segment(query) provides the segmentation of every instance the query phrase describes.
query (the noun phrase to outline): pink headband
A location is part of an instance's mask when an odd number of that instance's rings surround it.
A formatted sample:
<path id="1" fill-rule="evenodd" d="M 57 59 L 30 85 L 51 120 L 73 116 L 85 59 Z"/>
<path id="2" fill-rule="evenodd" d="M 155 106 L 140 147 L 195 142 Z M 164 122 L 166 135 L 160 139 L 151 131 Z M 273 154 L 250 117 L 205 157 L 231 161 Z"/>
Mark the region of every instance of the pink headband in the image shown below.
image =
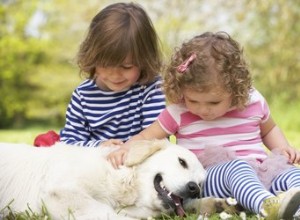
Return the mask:
<path id="1" fill-rule="evenodd" d="M 185 60 L 182 64 L 178 66 L 176 70 L 180 73 L 185 73 L 185 72 L 189 66 L 196 58 L 196 54 L 193 52 L 188 59 Z"/>

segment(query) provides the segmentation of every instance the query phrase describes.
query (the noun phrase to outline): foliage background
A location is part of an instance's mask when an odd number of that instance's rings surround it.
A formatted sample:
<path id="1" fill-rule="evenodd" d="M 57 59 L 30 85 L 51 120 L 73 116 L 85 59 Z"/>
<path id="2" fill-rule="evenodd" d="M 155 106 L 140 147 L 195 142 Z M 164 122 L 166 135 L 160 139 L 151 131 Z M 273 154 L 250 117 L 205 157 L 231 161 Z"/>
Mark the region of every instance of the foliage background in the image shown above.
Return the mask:
<path id="1" fill-rule="evenodd" d="M 118 1 L 112 0 L 87 0 L 83 2 L 78 0 L 32 0 L 28 1 L 16 0 L 0 0 L 0 129 L 0 140 L 4 141 L 4 129 L 27 129 L 33 126 L 41 126 L 44 130 L 63 127 L 64 123 L 65 111 L 73 90 L 83 80 L 80 76 L 74 59 L 80 43 L 84 37 L 90 21 L 95 14 L 107 5 Z M 136 2 L 142 5 L 149 14 L 160 37 L 166 62 L 174 47 L 178 46 L 184 41 L 197 34 L 207 31 L 226 31 L 242 44 L 250 64 L 255 86 L 263 93 L 268 100 L 275 119 L 283 129 L 288 131 L 288 137 L 298 144 L 300 125 L 300 120 L 297 113 L 300 106 L 300 46 L 300 1 L 290 0 L 241 0 L 237 1 L 215 0 L 193 0 L 189 1 L 181 0 L 141 0 Z"/>

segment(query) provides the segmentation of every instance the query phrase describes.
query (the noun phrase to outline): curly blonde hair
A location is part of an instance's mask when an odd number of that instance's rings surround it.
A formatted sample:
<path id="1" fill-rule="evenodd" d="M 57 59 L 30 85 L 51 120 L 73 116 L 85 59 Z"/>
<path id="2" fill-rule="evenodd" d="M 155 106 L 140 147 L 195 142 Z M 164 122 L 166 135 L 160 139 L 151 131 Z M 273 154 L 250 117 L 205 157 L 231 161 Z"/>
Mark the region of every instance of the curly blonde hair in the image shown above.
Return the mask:
<path id="1" fill-rule="evenodd" d="M 77 63 L 80 69 L 80 72 L 88 78 L 92 79 L 94 78 L 96 66 L 108 67 L 109 66 L 120 66 L 129 53 L 132 57 L 133 63 L 141 69 L 141 73 L 138 82 L 141 84 L 146 84 L 152 81 L 158 76 L 161 69 L 161 47 L 159 38 L 155 30 L 151 20 L 144 9 L 138 3 L 115 3 L 106 7 L 97 14 L 92 20 L 89 27 L 87 35 L 83 42 L 81 44 L 77 56 Z"/>
<path id="2" fill-rule="evenodd" d="M 164 79 L 163 88 L 167 99 L 169 103 L 179 103 L 183 102 L 182 90 L 187 88 L 194 89 L 200 92 L 205 92 L 216 86 L 220 86 L 231 95 L 232 99 L 231 105 L 241 109 L 245 108 L 249 99 L 249 94 L 252 87 L 252 79 L 246 62 L 244 58 L 243 51 L 240 47 L 239 43 L 231 38 L 226 32 L 219 32 L 215 33 L 207 32 L 197 36 L 182 44 L 181 48 L 175 48 L 175 52 L 171 59 L 170 63 L 164 72 L 163 79 Z M 187 69 L 182 73 L 178 71 L 177 67 L 183 64 L 193 53 L 197 57 L 189 64 Z"/>

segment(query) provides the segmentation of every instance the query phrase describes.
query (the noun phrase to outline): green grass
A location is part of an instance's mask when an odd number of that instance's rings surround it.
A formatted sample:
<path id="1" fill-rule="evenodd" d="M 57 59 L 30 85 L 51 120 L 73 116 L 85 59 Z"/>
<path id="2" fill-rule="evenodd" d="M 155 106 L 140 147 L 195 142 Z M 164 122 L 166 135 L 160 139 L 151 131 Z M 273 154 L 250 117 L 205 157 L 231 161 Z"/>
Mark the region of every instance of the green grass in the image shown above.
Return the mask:
<path id="1" fill-rule="evenodd" d="M 9 206 L 8 206 L 0 210 L 0 219 L 2 220 L 1 212 L 2 214 L 5 209 L 6 211 L 7 209 L 8 213 L 3 219 L 4 220 L 51 220 L 51 218 L 49 216 L 48 212 L 45 207 L 42 207 L 42 209 L 41 214 L 34 213 L 29 207 L 26 211 L 25 211 L 21 213 L 16 213 L 12 212 L 12 211 Z"/>
<path id="2" fill-rule="evenodd" d="M 25 211 L 21 213 L 13 213 L 8 206 L 4 208 L 9 210 L 9 214 L 2 219 L 4 220 L 51 220 L 51 218 L 48 213 L 46 208 L 43 207 L 42 213 L 40 214 L 35 213 L 29 208 Z M 198 220 L 199 215 L 197 214 L 190 214 L 183 218 L 177 216 L 173 216 L 163 215 L 161 217 L 157 218 L 152 218 L 152 220 Z M 220 220 L 220 216 L 217 214 L 213 214 L 207 219 L 212 220 Z M 248 217 L 247 215 L 247 220 L 257 220 L 257 217 L 254 215 L 249 215 Z M 232 220 L 241 220 L 241 217 L 240 217 L 236 214 L 229 219 Z M 71 214 L 68 219 L 69 220 L 77 220 Z M 1 214 L 3 210 L 0 210 L 0 220 L 1 218 Z"/>
<path id="3" fill-rule="evenodd" d="M 20 129 L 1 129 L 0 132 L 0 142 L 19 143 L 33 144 L 35 137 L 40 134 L 48 132 L 49 130 L 53 130 L 57 132 L 59 132 L 59 130 L 58 128 L 54 128 L 36 127 L 30 127 L 32 128 Z"/>

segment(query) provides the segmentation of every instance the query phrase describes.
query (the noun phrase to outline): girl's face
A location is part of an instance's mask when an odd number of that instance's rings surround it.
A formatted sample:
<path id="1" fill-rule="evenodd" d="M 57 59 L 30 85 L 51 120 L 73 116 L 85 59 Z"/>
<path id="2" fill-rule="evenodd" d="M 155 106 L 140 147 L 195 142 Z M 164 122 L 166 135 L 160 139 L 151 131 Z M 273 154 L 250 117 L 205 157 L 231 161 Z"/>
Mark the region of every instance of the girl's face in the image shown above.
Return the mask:
<path id="1" fill-rule="evenodd" d="M 185 104 L 189 111 L 194 114 L 199 116 L 204 120 L 209 121 L 213 120 L 222 116 L 228 111 L 233 109 L 231 106 L 232 100 L 231 95 L 227 92 L 220 88 L 216 87 L 204 92 L 200 92 L 194 89 L 190 89 L 188 88 L 183 90 L 183 95 Z"/>
<path id="2" fill-rule="evenodd" d="M 140 76 L 140 69 L 132 63 L 132 61 L 131 56 L 127 56 L 123 62 L 120 66 L 110 67 L 102 67 L 98 66 L 96 67 L 95 80 L 98 87 L 103 90 L 108 91 L 112 91 L 119 92 L 124 91 L 130 88 L 133 84 L 137 82 Z"/>

